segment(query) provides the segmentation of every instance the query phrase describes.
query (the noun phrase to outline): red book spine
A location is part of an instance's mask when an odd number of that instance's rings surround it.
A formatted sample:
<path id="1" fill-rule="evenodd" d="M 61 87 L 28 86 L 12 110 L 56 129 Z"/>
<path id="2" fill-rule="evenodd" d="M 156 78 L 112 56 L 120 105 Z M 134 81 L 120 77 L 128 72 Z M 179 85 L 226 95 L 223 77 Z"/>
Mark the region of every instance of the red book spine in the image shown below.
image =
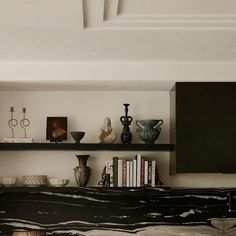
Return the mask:
<path id="1" fill-rule="evenodd" d="M 144 158 L 141 158 L 141 187 L 145 186 L 144 185 L 144 180 L 145 166 L 145 162 Z"/>
<path id="2" fill-rule="evenodd" d="M 152 177 L 152 161 L 148 161 L 148 186 L 151 187 Z"/>

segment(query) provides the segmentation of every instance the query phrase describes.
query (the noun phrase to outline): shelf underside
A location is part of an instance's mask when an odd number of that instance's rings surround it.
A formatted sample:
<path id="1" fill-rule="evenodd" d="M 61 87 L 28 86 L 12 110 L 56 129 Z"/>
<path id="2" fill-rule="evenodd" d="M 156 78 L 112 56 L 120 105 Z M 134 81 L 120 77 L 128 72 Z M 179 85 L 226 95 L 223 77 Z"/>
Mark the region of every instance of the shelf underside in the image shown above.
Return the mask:
<path id="1" fill-rule="evenodd" d="M 169 144 L 110 144 L 88 143 L 83 143 L 79 144 L 75 143 L 0 143 L 0 150 L 12 151 L 19 150 L 89 150 L 93 151 L 106 150 L 111 151 L 109 150 L 120 151 L 169 151 L 173 150 L 173 145 Z"/>
<path id="2" fill-rule="evenodd" d="M 212 193 L 216 192 L 221 193 L 227 193 L 230 191 L 235 192 L 236 190 L 235 188 L 183 188 L 185 187 L 179 188 L 166 186 L 148 187 L 97 187 L 99 186 L 93 187 L 54 187 L 50 186 L 32 187 L 19 186 L 7 187 L 0 186 L 0 193 L 9 192 L 16 192 L 16 193 L 20 192 L 24 193 L 25 192 L 50 192 L 73 193 L 81 193 L 86 192 L 92 194 L 100 194 L 103 192 L 114 194 L 116 193 L 119 194 L 131 193 L 136 194 L 140 193 L 143 194 L 147 194 L 147 195 L 151 193 L 156 194 L 166 194 L 169 192 L 174 192 L 179 193 L 183 192 L 188 193 L 188 192 L 197 193 Z"/>

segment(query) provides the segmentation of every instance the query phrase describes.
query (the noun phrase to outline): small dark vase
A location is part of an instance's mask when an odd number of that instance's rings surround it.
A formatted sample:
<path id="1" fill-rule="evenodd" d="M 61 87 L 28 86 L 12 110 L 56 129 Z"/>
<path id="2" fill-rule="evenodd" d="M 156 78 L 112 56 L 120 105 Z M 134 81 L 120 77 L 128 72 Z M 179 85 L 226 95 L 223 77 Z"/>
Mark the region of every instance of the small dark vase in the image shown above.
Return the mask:
<path id="1" fill-rule="evenodd" d="M 120 119 L 121 122 L 124 127 L 123 126 L 123 131 L 121 135 L 121 142 L 124 144 L 130 144 L 132 139 L 132 135 L 130 131 L 130 128 L 129 127 L 133 119 L 131 116 L 128 116 L 128 106 L 131 104 L 123 104 L 125 107 L 125 116 L 121 116 Z"/>
<path id="2" fill-rule="evenodd" d="M 91 168 L 87 166 L 86 167 L 87 161 L 87 160 L 89 157 L 89 155 L 76 155 L 77 159 L 78 157 L 79 164 L 80 165 L 75 168 L 74 169 L 74 175 L 78 186 L 81 187 L 85 187 L 87 184 L 89 180 L 91 173 Z"/>

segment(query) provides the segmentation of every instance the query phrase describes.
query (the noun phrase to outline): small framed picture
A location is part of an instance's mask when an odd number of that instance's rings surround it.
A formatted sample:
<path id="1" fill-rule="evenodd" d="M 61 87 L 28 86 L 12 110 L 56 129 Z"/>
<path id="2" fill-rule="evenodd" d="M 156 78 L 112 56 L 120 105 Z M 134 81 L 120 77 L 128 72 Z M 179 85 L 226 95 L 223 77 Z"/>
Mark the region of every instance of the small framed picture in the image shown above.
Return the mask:
<path id="1" fill-rule="evenodd" d="M 51 141 L 52 142 L 62 142 L 62 140 L 67 140 L 67 117 L 47 117 L 47 124 L 46 139 Z"/>

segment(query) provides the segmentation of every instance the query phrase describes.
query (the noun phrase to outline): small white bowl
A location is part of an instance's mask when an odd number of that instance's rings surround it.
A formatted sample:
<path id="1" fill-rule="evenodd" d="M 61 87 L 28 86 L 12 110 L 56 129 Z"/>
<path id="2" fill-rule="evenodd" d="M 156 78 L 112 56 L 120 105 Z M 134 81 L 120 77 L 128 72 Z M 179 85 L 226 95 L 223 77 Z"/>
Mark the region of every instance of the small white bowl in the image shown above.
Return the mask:
<path id="1" fill-rule="evenodd" d="M 8 187 L 14 186 L 16 184 L 17 178 L 15 177 L 1 177 L 0 180 L 0 185 L 2 185 Z"/>
<path id="2" fill-rule="evenodd" d="M 50 179 L 48 181 L 51 186 L 58 187 L 62 187 L 66 186 L 69 182 L 71 180 L 67 179 L 52 178 L 48 178 Z"/>

